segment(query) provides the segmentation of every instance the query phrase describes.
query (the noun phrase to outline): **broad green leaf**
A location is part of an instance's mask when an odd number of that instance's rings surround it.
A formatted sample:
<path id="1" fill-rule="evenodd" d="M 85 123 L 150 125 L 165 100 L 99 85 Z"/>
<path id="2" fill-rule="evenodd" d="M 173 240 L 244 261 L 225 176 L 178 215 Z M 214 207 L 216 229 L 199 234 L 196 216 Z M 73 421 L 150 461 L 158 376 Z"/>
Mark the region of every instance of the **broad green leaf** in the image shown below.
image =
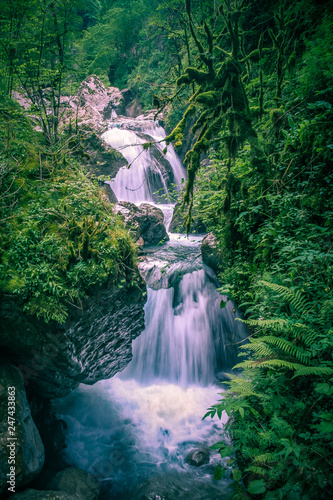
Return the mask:
<path id="1" fill-rule="evenodd" d="M 221 457 L 222 458 L 227 457 L 225 456 L 230 456 L 233 451 L 233 447 L 231 446 L 227 446 L 224 448 L 219 450 Z"/>
<path id="2" fill-rule="evenodd" d="M 242 477 L 242 472 L 239 470 L 237 469 L 232 471 L 233 479 L 236 481 L 240 481 Z"/>
<path id="3" fill-rule="evenodd" d="M 266 491 L 266 487 L 265 486 L 266 482 L 262 479 L 258 480 L 255 480 L 251 481 L 247 489 L 247 491 L 251 494 L 255 495 L 264 493 Z"/>
<path id="4" fill-rule="evenodd" d="M 216 443 L 211 446 L 210 445 L 210 449 L 215 450 L 219 450 L 220 448 L 224 448 L 226 446 L 225 442 L 220 441 Z"/>
<path id="5" fill-rule="evenodd" d="M 221 480 L 225 474 L 225 469 L 222 468 L 221 464 L 217 465 L 217 466 L 214 471 L 214 479 L 217 480 Z"/>

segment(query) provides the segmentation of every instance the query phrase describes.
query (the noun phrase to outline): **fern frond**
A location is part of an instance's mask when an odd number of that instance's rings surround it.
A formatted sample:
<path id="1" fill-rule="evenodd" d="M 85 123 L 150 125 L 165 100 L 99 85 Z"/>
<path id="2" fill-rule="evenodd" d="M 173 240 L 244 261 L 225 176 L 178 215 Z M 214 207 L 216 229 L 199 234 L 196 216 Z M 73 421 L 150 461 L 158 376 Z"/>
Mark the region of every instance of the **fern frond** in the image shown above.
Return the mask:
<path id="1" fill-rule="evenodd" d="M 333 323 L 333 300 L 331 299 L 325 301 L 322 306 L 319 315 L 319 319 L 320 323 L 326 326 L 328 324 L 332 325 Z"/>
<path id="2" fill-rule="evenodd" d="M 291 370 L 297 370 L 303 368 L 304 366 L 300 364 L 291 362 L 285 360 L 279 359 L 272 359 L 268 360 L 265 360 L 261 362 L 259 362 L 259 366 L 271 367 L 275 368 L 279 368 L 283 367 L 287 368 Z"/>
<path id="3" fill-rule="evenodd" d="M 247 320 L 243 320 L 243 322 L 250 326 L 257 326 L 263 328 L 263 329 L 268 328 L 272 329 L 278 332 L 280 332 L 284 330 L 284 329 L 288 324 L 287 320 L 286 320 L 282 318 L 273 318 L 275 319 L 259 320 L 253 320 L 255 319 Z"/>
<path id="4" fill-rule="evenodd" d="M 283 286 L 268 282 L 264 281 L 260 281 L 259 283 L 276 292 L 284 299 L 290 303 L 298 313 L 304 314 L 310 305 L 309 303 L 299 290 L 294 292 L 288 288 Z"/>
<path id="5" fill-rule="evenodd" d="M 252 466 L 248 468 L 247 467 L 246 471 L 253 472 L 255 474 L 257 474 L 263 476 L 266 474 L 267 474 L 267 469 L 265 469 L 261 467 L 256 466 Z"/>
<path id="6" fill-rule="evenodd" d="M 252 381 L 247 379 L 235 376 L 233 376 L 231 381 L 229 382 L 228 383 L 232 392 L 240 396 L 250 396 L 252 395 L 257 396 L 257 395 L 253 390 L 253 385 Z"/>
<path id="7" fill-rule="evenodd" d="M 298 370 L 302 368 L 307 368 L 303 365 L 299 364 L 280 359 L 266 359 L 264 360 L 249 360 L 238 364 L 233 368 L 251 368 L 262 367 L 283 368 L 287 368 L 291 370 Z"/>
<path id="8" fill-rule="evenodd" d="M 308 364 L 310 355 L 312 354 L 307 351 L 305 351 L 302 347 L 296 346 L 291 342 L 284 339 L 284 338 L 272 336 L 260 337 L 260 342 L 265 342 L 277 346 L 281 350 L 286 353 L 292 356 L 304 364 Z"/>
<path id="9" fill-rule="evenodd" d="M 250 351 L 254 352 L 257 356 L 261 358 L 266 357 L 274 356 L 276 355 L 275 351 L 266 345 L 261 342 L 261 338 L 260 340 L 255 339 L 255 341 L 253 341 L 245 346 L 241 346 L 242 350 L 249 352 Z"/>
<path id="10" fill-rule="evenodd" d="M 329 367 L 315 366 L 306 366 L 308 367 L 303 366 L 298 369 L 297 370 L 294 375 L 293 378 L 300 376 L 306 376 L 311 375 L 320 376 L 325 375 L 329 376 L 333 375 L 333 368 Z"/>
<path id="11" fill-rule="evenodd" d="M 265 454 L 258 455 L 254 458 L 253 463 L 256 465 L 263 465 L 269 462 L 273 462 L 277 460 L 277 458 L 276 454 L 272 453 L 263 453 Z"/>

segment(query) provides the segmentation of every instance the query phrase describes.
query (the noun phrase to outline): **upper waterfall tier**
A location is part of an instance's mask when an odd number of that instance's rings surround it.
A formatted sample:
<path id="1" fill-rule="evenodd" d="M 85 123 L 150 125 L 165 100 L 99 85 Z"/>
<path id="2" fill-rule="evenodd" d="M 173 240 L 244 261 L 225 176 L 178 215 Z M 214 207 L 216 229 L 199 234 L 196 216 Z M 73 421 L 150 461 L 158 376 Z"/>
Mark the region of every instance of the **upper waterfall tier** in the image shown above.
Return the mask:
<path id="1" fill-rule="evenodd" d="M 178 189 L 185 176 L 185 171 L 172 146 L 168 145 L 166 154 L 162 153 L 166 145 L 164 141 L 165 132 L 162 126 L 150 119 L 130 119 L 123 116 L 109 122 L 109 130 L 102 135 L 103 140 L 120 152 L 126 159 L 128 164 L 121 168 L 114 179 L 109 182 L 118 200 L 122 200 L 137 203 L 146 201 L 151 202 L 170 202 L 170 195 L 173 189 Z"/>

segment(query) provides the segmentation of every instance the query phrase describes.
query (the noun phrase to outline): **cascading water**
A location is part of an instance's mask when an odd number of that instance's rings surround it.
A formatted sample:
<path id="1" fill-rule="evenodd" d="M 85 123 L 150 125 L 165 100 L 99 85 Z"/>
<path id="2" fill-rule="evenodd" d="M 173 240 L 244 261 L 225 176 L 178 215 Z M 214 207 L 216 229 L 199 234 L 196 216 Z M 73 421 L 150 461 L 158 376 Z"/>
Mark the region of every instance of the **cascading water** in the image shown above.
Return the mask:
<path id="1" fill-rule="evenodd" d="M 184 175 L 184 170 L 172 146 L 168 146 L 166 154 L 162 150 L 167 147 L 163 140 L 165 136 L 164 129 L 154 122 L 145 120 L 135 122 L 135 132 L 129 127 L 133 127 L 133 121 L 124 118 L 111 122 L 109 130 L 103 134 L 102 138 L 110 145 L 122 154 L 130 166 L 124 165 L 110 184 L 118 200 L 129 201 L 135 203 L 146 201 L 159 201 L 161 195 L 167 197 L 171 185 L 179 186 Z M 150 150 L 145 149 L 143 144 L 152 143 Z"/>
<path id="2" fill-rule="evenodd" d="M 233 320 L 237 314 L 230 300 L 224 308 L 220 308 L 221 296 L 216 290 L 217 283 L 214 273 L 203 265 L 200 252 L 201 237 L 195 236 L 189 237 L 171 234 L 169 242 L 161 247 L 148 249 L 145 258 L 139 265 L 148 287 L 148 298 L 145 310 L 146 329 L 133 343 L 133 360 L 124 371 L 112 379 L 99 382 L 92 387 L 82 385 L 68 397 L 56 402 L 57 415 L 67 422 L 66 457 L 68 462 L 90 472 L 102 481 L 102 499 L 138 500 L 143 499 L 203 499 L 228 498 L 228 479 L 219 482 L 213 481 L 213 471 L 218 462 L 217 454 L 211 454 L 209 463 L 196 468 L 186 462 L 186 457 L 193 448 L 209 451 L 209 446 L 221 439 L 221 424 L 212 419 L 201 421 L 206 408 L 218 399 L 217 375 L 234 364 L 236 357 L 235 344 L 245 336 L 244 324 Z M 162 188 L 167 196 L 171 181 L 179 184 L 185 173 L 171 146 L 166 158 L 171 166 L 171 172 L 143 147 L 142 143 L 164 139 L 163 128 L 150 121 L 139 122 L 121 118 L 112 122 L 112 128 L 103 136 L 107 142 L 121 151 L 132 166 L 121 170 L 111 185 L 118 198 L 131 202 L 156 201 L 154 190 Z M 165 221 L 170 222 L 171 206 L 159 205 L 165 213 Z M 156 148 L 161 155 L 165 146 L 161 141 Z"/>

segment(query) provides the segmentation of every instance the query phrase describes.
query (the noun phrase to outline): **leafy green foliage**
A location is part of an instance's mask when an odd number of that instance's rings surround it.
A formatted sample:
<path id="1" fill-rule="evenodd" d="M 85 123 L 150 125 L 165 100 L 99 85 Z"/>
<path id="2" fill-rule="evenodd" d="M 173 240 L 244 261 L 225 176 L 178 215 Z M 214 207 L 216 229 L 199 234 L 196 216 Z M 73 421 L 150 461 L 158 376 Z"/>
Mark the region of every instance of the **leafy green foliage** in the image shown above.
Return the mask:
<path id="1" fill-rule="evenodd" d="M 287 302 L 292 309 L 283 317 L 247 321 L 255 330 L 250 342 L 242 347 L 247 359 L 236 366 L 244 370 L 240 376 L 232 376 L 230 381 L 226 382 L 230 387 L 219 402 L 211 407 L 205 416 L 221 416 L 224 410 L 229 416 L 227 427 L 232 436 L 238 460 L 242 467 L 245 482 L 250 481 L 247 487 L 248 493 L 255 495 L 278 490 L 281 498 L 288 498 L 290 485 L 298 483 L 298 498 L 305 494 L 310 497 L 326 498 L 333 484 L 332 464 L 329 458 L 333 444 L 333 414 L 331 410 L 333 401 L 333 328 L 325 320 L 328 305 L 325 297 L 319 302 L 318 309 L 307 303 L 302 295 L 293 293 L 290 289 L 263 281 L 261 286 L 278 294 L 281 300 Z M 211 449 L 220 449 L 224 443 L 217 443 Z M 316 333 L 309 337 L 309 331 Z M 325 481 L 317 479 L 325 477 Z"/>
<path id="2" fill-rule="evenodd" d="M 208 410 L 205 417 L 221 416 L 224 411 L 229 415 L 228 428 L 245 487 L 233 476 L 234 498 L 256 497 L 261 498 L 328 498 L 333 485 L 332 442 L 332 383 L 333 379 L 332 322 L 333 257 L 332 248 L 332 133 L 333 80 L 329 61 L 332 57 L 331 37 L 333 18 L 327 8 L 305 1 L 290 5 L 267 2 L 260 12 L 245 2 L 240 10 L 235 2 L 233 14 L 243 28 L 238 34 L 240 50 L 238 67 L 248 106 L 242 104 L 244 115 L 249 112 L 256 139 L 239 140 L 233 156 L 226 145 L 226 133 L 232 134 L 228 123 L 218 125 L 207 146 L 210 160 L 196 170 L 194 201 L 208 230 L 213 232 L 219 242 L 222 290 L 242 307 L 251 332 L 242 350 L 244 357 L 236 367 L 240 374 L 231 378 L 229 392 L 221 394 L 222 399 Z M 179 81 L 184 86 L 195 80 L 197 93 L 189 103 L 202 107 L 204 113 L 192 131 L 199 134 L 209 113 L 214 113 L 215 86 L 207 75 L 200 83 L 204 64 L 195 66 L 199 73 L 189 69 Z M 231 40 L 234 20 L 220 38 L 214 37 L 213 52 L 221 49 L 221 54 L 214 59 L 213 66 L 232 57 L 235 40 Z M 204 30 L 196 27 L 196 35 L 208 52 L 208 38 Z M 221 8 L 226 16 L 229 8 L 223 1 Z M 224 96 L 228 103 L 228 87 Z"/>
<path id="3" fill-rule="evenodd" d="M 69 305 L 81 308 L 81 301 L 97 286 L 132 286 L 135 250 L 130 238 L 112 211 L 110 204 L 98 187 L 87 176 L 73 155 L 65 149 L 56 162 L 52 153 L 48 155 L 42 136 L 31 130 L 29 122 L 25 123 L 26 127 L 21 132 L 18 125 L 25 121 L 21 111 L 9 101 L 1 105 L 2 119 L 0 126 L 6 129 L 6 123 L 13 123 L 13 131 L 10 137 L 2 135 L 0 156 L 1 160 L 0 180 L 3 189 L 0 210 L 1 245 L 0 260 L 0 292 L 3 298 L 9 295 L 17 298 L 24 310 L 47 321 L 54 320 L 62 323 L 66 320 Z M 45 150 L 44 154 L 36 152 L 41 149 Z"/>

